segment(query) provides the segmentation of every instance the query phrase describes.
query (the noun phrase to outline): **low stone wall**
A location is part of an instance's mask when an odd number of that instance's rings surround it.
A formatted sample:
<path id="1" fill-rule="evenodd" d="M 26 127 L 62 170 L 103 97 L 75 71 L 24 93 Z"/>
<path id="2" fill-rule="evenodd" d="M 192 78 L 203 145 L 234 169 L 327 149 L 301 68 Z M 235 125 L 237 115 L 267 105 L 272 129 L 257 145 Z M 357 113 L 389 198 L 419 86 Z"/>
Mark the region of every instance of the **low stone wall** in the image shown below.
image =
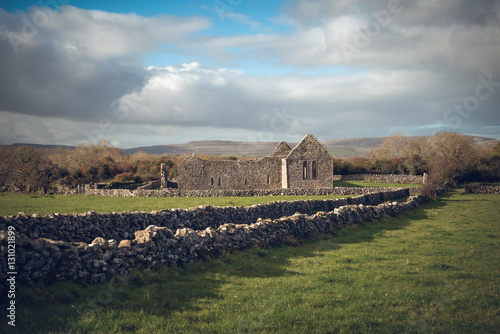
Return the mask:
<path id="1" fill-rule="evenodd" d="M 110 240 L 100 237 L 95 238 L 91 243 L 81 242 L 71 242 L 46 238 L 33 238 L 28 236 L 29 231 L 15 229 L 15 240 L 17 283 L 23 285 L 30 285 L 39 281 L 52 282 L 63 280 L 83 281 L 92 283 L 104 281 L 116 275 L 126 275 L 132 270 L 139 270 L 158 267 L 164 265 L 180 265 L 206 257 L 216 255 L 225 250 L 244 249 L 256 244 L 264 247 L 282 244 L 284 237 L 306 238 L 314 233 L 324 233 L 358 223 L 387 216 L 393 216 L 417 206 L 423 202 L 424 198 L 420 196 L 411 197 L 405 202 L 392 202 L 375 206 L 358 203 L 354 205 L 343 205 L 327 212 L 319 211 L 312 214 L 299 213 L 274 219 L 258 219 L 248 224 L 223 223 L 216 227 L 210 226 L 205 228 L 195 229 L 186 227 L 174 230 L 165 226 L 150 225 L 143 229 L 138 229 L 128 238 Z M 7 247 L 10 232 L 14 227 L 0 230 L 0 244 L 3 255 L 0 259 L 0 290 L 5 287 L 7 275 Z M 136 214 L 139 219 L 147 219 L 144 214 Z M 100 222 L 104 223 L 108 219 L 102 214 Z M 362 201 L 361 197 L 353 202 Z"/>
<path id="2" fill-rule="evenodd" d="M 78 189 L 76 189 L 69 187 L 57 187 L 54 191 L 54 193 L 58 195 L 69 196 L 74 195 L 78 193 Z"/>
<path id="3" fill-rule="evenodd" d="M 390 201 L 409 196 L 409 190 L 400 188 L 396 190 L 369 194 L 350 198 L 323 200 L 282 201 L 273 202 L 245 207 L 215 207 L 209 206 L 186 209 L 171 209 L 149 212 L 98 213 L 92 212 L 81 214 L 54 214 L 46 216 L 41 216 L 37 214 L 29 215 L 19 214 L 18 216 L 0 217 L 0 230 L 5 230 L 10 226 L 14 227 L 16 231 L 25 234 L 32 239 L 43 238 L 71 242 L 81 242 L 90 243 L 94 238 L 99 237 L 118 240 L 131 238 L 133 232 L 145 228 L 150 225 L 154 225 L 175 230 L 183 228 L 204 229 L 208 227 L 217 228 L 221 225 L 229 223 L 244 224 L 250 224 L 261 218 L 275 219 L 284 216 L 288 216 L 295 213 L 312 214 L 319 211 L 331 211 L 343 205 L 352 204 L 376 205 L 385 201 Z"/>
<path id="4" fill-rule="evenodd" d="M 392 183 L 406 183 L 423 184 L 423 176 L 419 175 L 412 175 L 390 174 L 353 174 L 351 175 L 334 175 L 334 181 L 365 181 L 369 182 Z"/>
<path id="5" fill-rule="evenodd" d="M 139 187 L 136 189 L 141 189 L 146 190 L 156 188 L 161 186 L 161 181 L 159 180 L 154 180 L 156 181 L 151 181 L 149 182 L 145 185 Z"/>
<path id="6" fill-rule="evenodd" d="M 113 197 L 243 197 L 266 196 L 301 196 L 324 195 L 355 195 L 368 194 L 377 192 L 399 190 L 399 187 L 337 187 L 333 188 L 303 189 L 277 189 L 245 190 L 232 190 L 228 189 L 212 190 L 192 190 L 170 189 L 157 190 L 139 189 L 133 191 L 125 189 L 95 189 L 87 190 L 86 195 Z M 407 187 L 412 191 L 418 191 L 417 187 Z"/>
<path id="7" fill-rule="evenodd" d="M 500 194 L 500 186 L 466 186 L 465 189 L 465 193 L 478 194 Z"/>

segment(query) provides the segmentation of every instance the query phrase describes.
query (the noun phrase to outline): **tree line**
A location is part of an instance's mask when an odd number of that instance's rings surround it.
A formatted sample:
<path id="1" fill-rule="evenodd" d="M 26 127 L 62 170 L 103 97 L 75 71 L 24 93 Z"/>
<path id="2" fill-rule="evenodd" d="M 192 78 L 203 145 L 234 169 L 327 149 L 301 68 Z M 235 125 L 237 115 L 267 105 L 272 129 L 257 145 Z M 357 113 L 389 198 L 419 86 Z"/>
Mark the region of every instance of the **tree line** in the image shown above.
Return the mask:
<path id="1" fill-rule="evenodd" d="M 482 145 L 474 141 L 472 137 L 453 132 L 439 132 L 430 138 L 422 137 L 408 138 L 401 134 L 394 134 L 385 139 L 380 146 L 371 150 L 367 158 L 355 158 L 339 160 L 335 165 L 335 174 L 362 174 L 366 173 L 397 174 L 407 174 L 420 175 L 426 172 L 429 176 L 428 184 L 423 187 L 423 191 L 431 194 L 437 188 L 448 186 L 456 186 L 463 183 L 486 182 L 500 182 L 500 142 L 493 145 Z"/>
<path id="2" fill-rule="evenodd" d="M 58 148 L 52 149 L 38 149 L 31 146 L 0 146 L 0 190 L 46 193 L 59 186 L 72 186 L 93 182 L 107 183 L 109 187 L 131 183 L 138 184 L 159 179 L 161 162 L 166 164 L 169 179 L 177 177 L 177 164 L 184 159 L 186 155 L 153 155 L 142 152 L 127 156 L 122 149 L 113 147 L 108 141 L 102 141 L 96 145 L 81 144 L 73 149 Z M 472 137 L 453 132 L 440 132 L 429 138 L 422 137 L 408 138 L 401 134 L 390 135 L 379 147 L 374 149 L 364 158 L 335 159 L 334 174 L 364 174 L 369 173 L 388 174 L 429 174 L 429 183 L 423 189 L 431 194 L 434 188 L 449 185 L 453 186 L 468 182 L 500 182 L 500 143 L 493 145 L 481 145 L 475 142 Z M 204 156 L 203 159 L 239 159 L 235 157 L 216 157 Z"/>
<path id="3" fill-rule="evenodd" d="M 176 164 L 179 159 L 179 156 L 169 156 L 151 155 L 144 152 L 128 155 L 121 149 L 113 147 L 108 141 L 102 141 L 96 145 L 81 144 L 71 150 L 59 147 L 54 149 L 38 149 L 32 146 L 0 146 L 0 189 L 5 190 L 25 192 L 36 192 L 45 193 L 58 187 L 65 186 L 72 187 L 81 184 L 104 182 L 112 187 L 117 184 L 132 183 L 138 184 L 159 179 L 161 162 L 167 165 L 167 172 L 171 178 L 176 176 Z"/>

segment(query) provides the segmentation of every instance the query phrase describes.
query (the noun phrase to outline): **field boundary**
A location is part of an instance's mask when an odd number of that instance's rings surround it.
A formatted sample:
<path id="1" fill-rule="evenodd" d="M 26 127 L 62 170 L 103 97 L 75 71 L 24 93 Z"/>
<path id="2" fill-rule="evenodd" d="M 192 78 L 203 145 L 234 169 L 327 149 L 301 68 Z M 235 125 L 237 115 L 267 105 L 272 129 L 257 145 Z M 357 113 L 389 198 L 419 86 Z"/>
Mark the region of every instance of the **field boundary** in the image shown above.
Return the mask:
<path id="1" fill-rule="evenodd" d="M 500 194 L 500 186 L 465 186 L 464 191 L 466 192 L 464 193 L 475 194 Z"/>
<path id="2" fill-rule="evenodd" d="M 325 195 L 361 195 L 375 193 L 385 191 L 393 191 L 401 189 L 403 187 L 335 187 L 333 188 L 301 189 L 297 188 L 293 189 L 271 189 L 249 190 L 218 189 L 212 190 L 193 190 L 171 189 L 156 190 L 146 189 L 137 189 L 133 191 L 126 189 L 86 189 L 84 194 L 92 196 L 119 197 L 244 197 L 267 196 L 302 196 Z M 418 191 L 417 187 L 404 187 L 412 191 Z"/>
<path id="3" fill-rule="evenodd" d="M 362 181 L 369 182 L 392 183 L 399 183 L 403 184 L 407 183 L 422 184 L 424 183 L 424 175 L 417 175 L 395 174 L 350 174 L 346 175 L 334 175 L 334 181 Z"/>
<path id="4" fill-rule="evenodd" d="M 285 237 L 306 238 L 314 233 L 325 233 L 354 224 L 389 215 L 393 216 L 417 206 L 425 201 L 424 196 L 413 196 L 403 203 L 393 201 L 410 195 L 406 188 L 396 191 L 371 194 L 346 199 L 275 202 L 247 207 L 206 207 L 189 210 L 168 210 L 150 213 L 91 214 L 83 215 L 19 216 L 14 219 L 4 217 L 0 222 L 0 241 L 3 250 L 7 251 L 6 245 L 15 234 L 17 282 L 22 285 L 31 285 L 40 281 L 47 283 L 61 280 L 82 281 L 93 283 L 109 280 L 116 275 L 125 275 L 134 270 L 150 269 L 166 265 L 180 265 L 218 254 L 222 251 L 244 249 L 256 244 L 263 246 L 279 246 Z M 236 212 L 246 219 L 251 210 L 274 213 L 274 218 L 258 218 L 250 223 L 240 223 L 236 220 L 231 221 L 228 217 Z M 86 233 L 95 237 L 90 243 L 79 241 L 66 241 L 55 238 L 73 231 L 73 235 L 86 234 L 81 229 L 92 226 Z M 120 224 L 124 234 L 109 240 L 104 231 L 118 230 L 112 219 Z M 167 227 L 167 216 L 173 219 L 182 218 L 185 224 L 179 224 L 177 230 Z M 1 284 L 7 280 L 7 265 L 1 267 Z M 59 231 L 52 239 L 39 236 L 47 236 L 50 229 Z M 217 220 L 223 211 L 226 215 L 226 220 Z M 298 208 L 304 213 L 289 213 Z"/>

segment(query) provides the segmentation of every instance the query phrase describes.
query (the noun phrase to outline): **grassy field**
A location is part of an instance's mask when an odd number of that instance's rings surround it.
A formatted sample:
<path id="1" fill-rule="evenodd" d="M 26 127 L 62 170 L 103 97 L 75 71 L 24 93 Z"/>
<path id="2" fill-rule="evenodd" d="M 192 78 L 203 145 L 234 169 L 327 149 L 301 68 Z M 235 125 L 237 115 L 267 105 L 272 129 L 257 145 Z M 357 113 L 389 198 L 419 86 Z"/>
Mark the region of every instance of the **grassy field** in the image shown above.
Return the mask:
<path id="1" fill-rule="evenodd" d="M 346 148 L 338 147 L 325 147 L 328 153 L 338 158 L 353 157 L 365 156 L 365 154 Z"/>
<path id="2" fill-rule="evenodd" d="M 172 197 L 165 198 L 153 197 L 111 197 L 76 195 L 69 196 L 53 195 L 44 195 L 44 196 L 2 192 L 0 195 L 0 216 L 17 215 L 20 211 L 29 214 L 38 213 L 42 215 L 47 215 L 53 213 L 82 213 L 90 211 L 101 212 L 143 211 L 150 212 L 154 210 L 196 207 L 201 205 L 224 206 L 247 206 L 256 204 L 282 200 L 288 201 L 292 200 L 338 198 L 349 197 L 344 195 L 312 196 L 273 196 L 251 197 Z"/>
<path id="3" fill-rule="evenodd" d="M 313 196 L 273 196 L 251 197 L 213 197 L 201 198 L 172 197 L 168 198 L 146 197 L 135 198 L 119 197 L 108 197 L 77 195 L 70 196 L 52 195 L 34 195 L 4 192 L 0 192 L 0 216 L 17 215 L 20 211 L 29 214 L 38 213 L 42 215 L 47 215 L 53 213 L 82 213 L 90 211 L 101 212 L 144 211 L 149 212 L 163 209 L 196 207 L 201 205 L 224 206 L 245 206 L 273 201 L 287 200 L 320 199 L 350 197 L 343 195 Z M 351 182 L 340 181 L 335 183 L 335 187 L 410 187 L 419 185 L 410 185 L 379 183 Z"/>
<path id="4" fill-rule="evenodd" d="M 251 197 L 168 197 L 164 198 L 156 197 L 109 197 L 78 195 L 69 196 L 53 195 L 44 195 L 46 196 L 0 192 L 0 216 L 17 215 L 20 211 L 29 214 L 38 213 L 42 215 L 47 215 L 53 213 L 82 213 L 90 211 L 101 212 L 144 211 L 149 212 L 156 210 L 179 208 L 185 209 L 202 205 L 223 206 L 236 206 L 241 205 L 245 206 L 274 201 L 289 201 L 307 199 L 319 199 L 349 197 L 344 195 L 314 196 L 273 196 Z M 388 183 L 349 182 L 340 181 L 335 183 L 335 187 L 410 187 L 419 185 L 408 185 Z"/>
<path id="5" fill-rule="evenodd" d="M 61 332 L 69 329 L 86 333 L 390 333 L 499 333 L 500 326 L 500 195 L 466 195 L 457 192 L 447 195 L 396 218 L 388 218 L 349 228 L 332 235 L 319 235 L 313 240 L 302 241 L 299 247 L 284 246 L 272 249 L 255 248 L 223 255 L 217 258 L 179 268 L 168 268 L 157 271 L 138 273 L 108 283 L 84 287 L 71 283 L 57 284 L 47 288 L 33 288 L 19 287 L 16 297 L 17 309 L 16 333 Z M 12 333 L 4 318 L 0 326 L 1 333 Z M 0 309 L 7 308 L 4 302 Z"/>

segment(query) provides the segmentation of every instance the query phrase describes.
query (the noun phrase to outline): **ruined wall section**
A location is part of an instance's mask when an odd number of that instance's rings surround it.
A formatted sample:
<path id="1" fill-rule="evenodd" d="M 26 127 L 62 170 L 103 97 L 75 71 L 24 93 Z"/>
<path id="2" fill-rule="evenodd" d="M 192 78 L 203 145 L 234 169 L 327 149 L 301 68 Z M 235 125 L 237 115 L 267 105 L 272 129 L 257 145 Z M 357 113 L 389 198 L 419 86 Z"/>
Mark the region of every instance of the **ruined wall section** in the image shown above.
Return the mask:
<path id="1" fill-rule="evenodd" d="M 178 178 L 179 188 L 183 190 L 208 190 L 231 189 L 247 190 L 254 189 L 277 189 L 281 188 L 281 159 L 277 157 L 268 157 L 260 159 L 241 161 L 224 160 L 222 161 L 214 161 L 204 160 L 192 155 L 182 162 L 178 167 Z"/>
<path id="2" fill-rule="evenodd" d="M 313 135 L 307 135 L 290 153 L 285 160 L 287 173 L 288 179 L 288 188 L 312 189 L 323 188 L 333 188 L 333 158 L 317 140 Z"/>
<path id="3" fill-rule="evenodd" d="M 279 157 L 284 158 L 291 152 L 291 148 L 290 147 L 286 142 L 282 141 L 283 142 L 280 142 L 273 152 L 272 152 L 270 156 L 273 157 Z"/>

